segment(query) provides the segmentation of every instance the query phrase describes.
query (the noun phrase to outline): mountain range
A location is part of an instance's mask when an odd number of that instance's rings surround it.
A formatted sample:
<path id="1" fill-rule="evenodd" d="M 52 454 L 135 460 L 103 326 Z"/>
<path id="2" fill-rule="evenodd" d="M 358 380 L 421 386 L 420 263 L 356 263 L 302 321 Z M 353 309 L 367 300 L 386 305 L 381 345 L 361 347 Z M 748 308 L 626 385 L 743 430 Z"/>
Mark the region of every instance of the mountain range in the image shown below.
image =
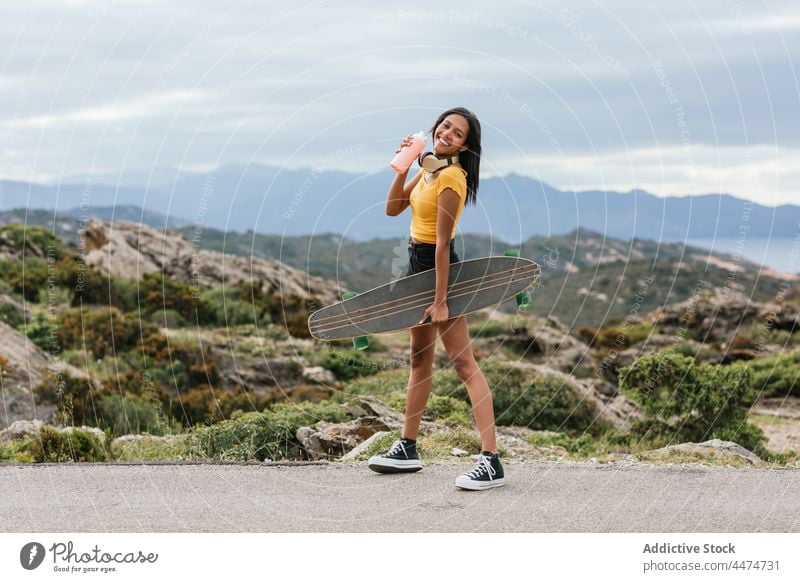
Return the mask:
<path id="1" fill-rule="evenodd" d="M 201 228 L 210 227 L 227 231 L 254 232 L 292 236 L 334 233 L 356 241 L 401 237 L 408 233 L 409 213 L 393 218 L 385 215 L 384 203 L 393 174 L 389 169 L 363 174 L 321 169 L 289 169 L 255 164 L 225 166 L 204 174 L 157 168 L 149 175 L 100 176 L 92 180 L 71 179 L 53 185 L 5 181 L 0 196 L 0 211 L 14 208 L 49 209 L 58 214 L 81 215 L 81 208 L 111 207 L 104 219 L 120 219 L 116 209 L 130 205 L 169 216 L 163 225 L 173 229 L 191 225 Z M 529 177 L 512 175 L 482 179 L 477 205 L 466 208 L 458 225 L 462 233 L 483 234 L 513 244 L 538 236 L 550 237 L 583 228 L 614 238 L 659 240 L 761 238 L 794 239 L 800 227 L 800 205 L 769 207 L 726 194 L 712 194 L 678 197 L 659 197 L 641 190 L 621 192 L 595 190 L 576 192 L 563 191 Z M 132 221 L 153 223 L 143 217 L 125 216 Z"/>

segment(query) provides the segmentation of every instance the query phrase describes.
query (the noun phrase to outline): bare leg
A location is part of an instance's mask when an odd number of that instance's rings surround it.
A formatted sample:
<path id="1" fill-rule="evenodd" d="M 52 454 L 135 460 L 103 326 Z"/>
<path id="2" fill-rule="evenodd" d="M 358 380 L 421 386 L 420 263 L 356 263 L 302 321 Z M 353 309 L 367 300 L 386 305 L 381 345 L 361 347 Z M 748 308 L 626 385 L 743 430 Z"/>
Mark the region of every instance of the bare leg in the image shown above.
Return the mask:
<path id="1" fill-rule="evenodd" d="M 497 452 L 494 412 L 492 396 L 487 382 L 474 357 L 469 336 L 466 317 L 462 316 L 451 320 L 439 327 L 439 332 L 450 360 L 455 370 L 466 387 L 470 400 L 484 451 Z"/>
<path id="2" fill-rule="evenodd" d="M 432 373 L 434 358 L 436 331 L 432 324 L 411 328 L 411 369 L 407 391 L 405 416 L 402 437 L 416 440 L 419 430 L 420 422 L 432 388 Z"/>

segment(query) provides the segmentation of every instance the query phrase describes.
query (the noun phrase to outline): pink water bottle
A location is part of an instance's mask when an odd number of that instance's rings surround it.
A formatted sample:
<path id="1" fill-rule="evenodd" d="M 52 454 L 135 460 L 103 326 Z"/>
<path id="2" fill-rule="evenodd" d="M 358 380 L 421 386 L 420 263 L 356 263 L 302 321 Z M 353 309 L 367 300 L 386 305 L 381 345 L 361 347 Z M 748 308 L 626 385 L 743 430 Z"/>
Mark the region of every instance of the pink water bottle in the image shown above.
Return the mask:
<path id="1" fill-rule="evenodd" d="M 413 162 L 422 152 L 425 146 L 425 133 L 420 131 L 412 136 L 412 143 L 410 146 L 401 148 L 400 152 L 395 156 L 390 165 L 397 173 L 402 173 L 407 171 Z"/>

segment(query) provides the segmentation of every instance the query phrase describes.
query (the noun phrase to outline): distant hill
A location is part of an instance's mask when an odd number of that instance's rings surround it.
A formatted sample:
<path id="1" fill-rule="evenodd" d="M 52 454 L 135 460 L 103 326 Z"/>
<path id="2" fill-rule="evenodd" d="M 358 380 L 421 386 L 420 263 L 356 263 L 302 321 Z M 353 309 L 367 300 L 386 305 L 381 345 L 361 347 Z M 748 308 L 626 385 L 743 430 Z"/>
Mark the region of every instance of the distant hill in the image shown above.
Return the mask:
<path id="1" fill-rule="evenodd" d="M 393 175 L 389 169 L 366 174 L 304 169 L 295 170 L 255 165 L 228 165 L 206 174 L 159 170 L 156 180 L 147 181 L 144 176 L 136 176 L 119 187 L 99 183 L 44 185 L 5 181 L 3 208 L 17 207 L 58 209 L 61 214 L 84 203 L 95 207 L 129 205 L 146 208 L 203 227 L 296 236 L 333 232 L 354 240 L 400 237 L 408 232 L 409 214 L 391 219 L 384 214 L 385 193 Z M 461 233 L 486 234 L 515 244 L 534 236 L 550 237 L 582 228 L 620 239 L 678 240 L 688 238 L 737 238 L 744 231 L 747 237 L 795 238 L 800 217 L 800 206 L 766 207 L 724 194 L 661 198 L 638 189 L 625 193 L 609 191 L 564 192 L 528 177 L 513 174 L 500 178 L 482 179 L 478 206 L 466 208 L 460 223 Z"/>

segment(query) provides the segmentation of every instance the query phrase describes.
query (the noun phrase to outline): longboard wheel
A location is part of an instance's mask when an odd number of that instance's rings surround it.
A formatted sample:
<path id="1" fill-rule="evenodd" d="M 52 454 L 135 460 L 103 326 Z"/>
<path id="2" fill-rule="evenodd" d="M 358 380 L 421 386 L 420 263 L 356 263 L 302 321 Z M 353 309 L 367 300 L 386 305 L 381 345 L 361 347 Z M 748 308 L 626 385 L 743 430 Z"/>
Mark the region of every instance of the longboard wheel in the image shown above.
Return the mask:
<path id="1" fill-rule="evenodd" d="M 515 295 L 516 304 L 519 310 L 525 310 L 531 303 L 531 299 L 530 295 L 526 290 Z M 504 254 L 504 256 L 519 258 L 520 254 L 519 249 L 508 249 Z"/>
<path id="2" fill-rule="evenodd" d="M 523 292 L 516 294 L 515 298 L 518 309 L 525 310 L 531 303 L 531 299 L 530 295 L 528 291 L 523 291 Z"/>
<path id="3" fill-rule="evenodd" d="M 354 349 L 359 350 L 366 350 L 369 346 L 369 336 L 361 336 L 359 337 L 355 337 L 352 341 Z M 345 301 L 359 295 L 355 292 L 348 292 L 342 296 L 342 300 Z"/>

